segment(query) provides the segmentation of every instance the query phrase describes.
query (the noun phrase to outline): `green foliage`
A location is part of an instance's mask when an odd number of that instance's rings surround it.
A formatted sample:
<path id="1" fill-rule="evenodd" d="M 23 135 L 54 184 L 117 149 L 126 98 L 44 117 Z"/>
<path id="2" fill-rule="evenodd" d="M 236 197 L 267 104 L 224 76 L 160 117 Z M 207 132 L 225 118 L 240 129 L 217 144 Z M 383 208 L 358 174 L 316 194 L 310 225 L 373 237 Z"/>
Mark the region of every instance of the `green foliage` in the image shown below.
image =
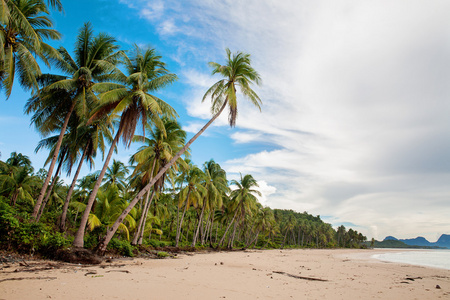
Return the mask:
<path id="1" fill-rule="evenodd" d="M 27 253 L 31 254 L 37 252 L 46 255 L 52 253 L 58 249 L 66 247 L 71 244 L 71 240 L 64 237 L 64 235 L 58 232 L 51 227 L 42 223 L 36 223 L 30 222 L 27 215 L 17 213 L 14 209 L 4 202 L 0 200 L 0 248 L 8 250 L 14 249 L 19 252 Z"/>
<path id="2" fill-rule="evenodd" d="M 113 238 L 109 244 L 108 247 L 108 249 L 112 250 L 116 250 L 120 255 L 131 257 L 133 256 L 133 250 L 135 250 L 135 247 L 131 245 L 129 241 L 125 240 L 120 240 L 116 238 Z"/>
<path id="3" fill-rule="evenodd" d="M 165 258 L 170 256 L 170 254 L 166 252 L 162 251 L 158 251 L 160 252 L 157 252 L 157 257 L 160 258 Z"/>

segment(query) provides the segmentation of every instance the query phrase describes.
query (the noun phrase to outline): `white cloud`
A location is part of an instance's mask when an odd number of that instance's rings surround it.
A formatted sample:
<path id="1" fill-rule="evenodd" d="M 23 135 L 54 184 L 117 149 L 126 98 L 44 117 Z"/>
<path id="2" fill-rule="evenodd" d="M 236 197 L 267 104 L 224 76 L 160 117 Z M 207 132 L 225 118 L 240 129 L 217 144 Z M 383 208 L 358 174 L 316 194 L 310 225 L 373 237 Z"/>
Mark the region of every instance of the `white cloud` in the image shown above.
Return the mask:
<path id="1" fill-rule="evenodd" d="M 450 129 L 448 125 L 450 89 L 450 20 L 447 13 L 450 8 L 448 1 L 299 1 L 223 1 L 198 0 L 178 6 L 172 1 L 166 2 L 166 17 L 178 26 L 173 42 L 180 46 L 178 56 L 195 58 L 199 61 L 223 61 L 223 50 L 226 46 L 251 53 L 254 66 L 263 77 L 263 86 L 256 89 L 263 101 L 262 114 L 244 100 L 240 102 L 237 129 L 230 137 L 239 144 L 249 141 L 262 141 L 277 146 L 275 150 L 262 150 L 225 162 L 227 171 L 249 173 L 275 191 L 263 191 L 270 207 L 290 208 L 315 214 L 334 216 L 337 221 L 355 223 L 369 237 L 382 238 L 386 235 L 396 235 L 400 238 L 412 237 L 417 233 L 433 240 L 438 233 L 448 233 L 449 205 L 445 200 L 450 195 L 449 178 Z M 193 66 L 182 74 L 185 82 L 191 89 L 183 96 L 189 115 L 203 119 L 210 119 L 209 105 L 199 104 L 204 92 L 215 80 L 196 67 L 194 59 Z M 214 126 L 227 125 L 225 112 Z M 163 18 L 152 22 L 163 23 Z"/>

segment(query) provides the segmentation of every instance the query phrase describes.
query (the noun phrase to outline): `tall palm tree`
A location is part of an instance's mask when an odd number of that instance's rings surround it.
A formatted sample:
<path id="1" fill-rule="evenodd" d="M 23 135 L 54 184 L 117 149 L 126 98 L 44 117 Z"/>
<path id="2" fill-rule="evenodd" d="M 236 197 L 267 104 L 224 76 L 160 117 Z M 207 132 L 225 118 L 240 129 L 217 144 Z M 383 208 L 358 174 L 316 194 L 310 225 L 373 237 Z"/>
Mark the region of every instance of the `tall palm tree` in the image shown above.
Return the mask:
<path id="1" fill-rule="evenodd" d="M 164 131 L 155 126 L 147 125 L 147 131 L 150 137 L 138 136 L 133 137 L 135 141 L 143 140 L 146 144 L 139 148 L 137 153 L 132 156 L 130 162 L 139 162 L 135 169 L 135 173 L 139 172 L 142 174 L 141 179 L 145 186 L 159 170 L 163 166 L 172 159 L 173 155 L 179 151 L 184 145 L 186 137 L 186 132 L 182 130 L 180 125 L 177 121 L 165 117 L 162 119 L 164 127 Z M 133 244 L 141 243 L 145 221 L 153 197 L 149 197 L 150 191 L 146 194 L 146 199 L 137 231 L 133 240 Z M 162 187 L 165 176 L 163 176 L 155 189 L 153 189 L 152 196 Z M 184 159 L 179 158 L 178 163 L 173 166 L 177 170 L 177 164 L 185 165 Z"/>
<path id="2" fill-rule="evenodd" d="M 173 118 L 176 114 L 173 108 L 162 100 L 151 94 L 172 83 L 177 79 L 176 75 L 169 72 L 165 67 L 165 63 L 161 61 L 161 56 L 156 55 L 155 49 L 147 49 L 143 52 L 136 45 L 131 57 L 124 56 L 123 61 L 128 77 L 119 72 L 116 78 L 121 84 L 116 84 L 112 90 L 109 83 L 103 83 L 98 85 L 96 90 L 103 93 L 100 95 L 102 102 L 93 118 L 103 115 L 109 112 L 117 113 L 121 113 L 120 121 L 117 132 L 105 161 L 97 182 L 90 196 L 78 230 L 73 243 L 74 247 L 83 247 L 84 243 L 83 239 L 87 220 L 97 192 L 99 188 L 115 147 L 121 137 L 126 146 L 130 145 L 138 123 L 140 121 L 145 132 L 145 124 L 151 121 L 162 130 L 163 126 L 160 116 L 163 114 Z"/>
<path id="3" fill-rule="evenodd" d="M 108 231 L 104 239 L 98 248 L 100 253 L 104 253 L 109 242 L 113 236 L 119 225 L 125 217 L 134 206 L 153 185 L 176 161 L 205 130 L 215 121 L 226 107 L 229 106 L 229 122 L 232 127 L 235 125 L 237 114 L 237 96 L 236 91 L 238 87 L 240 92 L 254 104 L 260 110 L 261 101 L 257 94 L 252 89 L 250 85 L 254 83 L 259 84 L 261 80 L 259 75 L 251 65 L 250 55 L 240 52 L 232 54 L 230 50 L 226 48 L 227 57 L 227 61 L 225 65 L 221 65 L 217 63 L 211 62 L 210 65 L 213 69 L 212 74 L 220 74 L 225 78 L 218 81 L 208 90 L 204 96 L 202 102 L 211 95 L 212 106 L 211 110 L 214 115 L 208 123 L 195 135 L 190 140 L 154 178 L 135 197 L 127 208 Z"/>
<path id="4" fill-rule="evenodd" d="M 192 242 L 192 247 L 194 247 L 196 243 L 200 230 L 202 223 L 204 213 L 206 209 L 212 212 L 217 208 L 222 206 L 222 195 L 228 192 L 228 183 L 226 177 L 226 172 L 212 159 L 204 164 L 204 185 L 206 192 L 202 200 L 202 207 L 197 228 Z"/>
<path id="5" fill-rule="evenodd" d="M 227 233 L 233 223 L 234 223 L 234 228 L 231 240 L 231 246 L 232 246 L 237 226 L 237 225 L 252 208 L 254 208 L 257 201 L 256 195 L 261 196 L 260 192 L 253 188 L 258 187 L 258 182 L 251 176 L 253 175 L 248 174 L 243 177 L 241 173 L 241 177 L 239 181 L 233 180 L 230 182 L 238 187 L 231 192 L 231 198 L 234 208 L 235 213 L 231 221 L 228 225 L 222 238 L 218 245 L 223 244 Z"/>
<path id="6" fill-rule="evenodd" d="M 188 173 L 186 180 L 188 184 L 180 191 L 179 196 L 180 201 L 179 204 L 180 207 L 184 202 L 184 207 L 179 224 L 176 236 L 176 247 L 178 247 L 181 231 L 181 230 L 185 215 L 187 211 L 191 205 L 197 206 L 206 193 L 206 188 L 203 186 L 205 173 L 202 170 L 195 166 L 191 166 L 187 173 Z"/>
<path id="7" fill-rule="evenodd" d="M 72 57 L 67 50 L 62 47 L 58 50 L 62 58 L 56 62 L 57 67 L 66 74 L 65 76 L 47 75 L 43 77 L 43 82 L 48 84 L 41 89 L 39 95 L 30 99 L 26 107 L 26 112 L 36 111 L 33 120 L 43 121 L 44 131 L 52 127 L 49 123 L 53 123 L 60 124 L 63 119 L 63 126 L 59 125 L 60 130 L 60 134 L 48 172 L 47 176 L 35 205 L 32 216 L 36 218 L 53 171 L 59 152 L 63 137 L 72 114 L 75 111 L 78 117 L 84 117 L 88 115 L 89 109 L 97 100 L 96 96 L 93 91 L 93 88 L 98 81 L 104 81 L 114 77 L 116 68 L 116 63 L 122 52 L 117 52 L 118 47 L 114 38 L 102 32 L 95 37 L 90 23 L 85 23 L 79 32 L 75 46 L 75 58 Z M 46 114 L 54 118 L 49 119 L 42 119 Z M 36 123 L 38 127 L 41 125 Z"/>
<path id="8" fill-rule="evenodd" d="M 64 232 L 66 228 L 66 218 L 69 205 L 73 191 L 84 161 L 88 162 L 91 169 L 94 163 L 92 158 L 96 157 L 97 151 L 100 150 L 103 154 L 105 151 L 105 139 L 111 141 L 112 139 L 110 130 L 113 127 L 110 119 L 106 117 L 95 121 L 89 125 L 83 123 L 76 128 L 76 137 L 71 141 L 77 146 L 76 151 L 71 152 L 70 159 L 69 158 L 70 163 L 68 167 L 68 176 L 70 174 L 72 167 L 79 157 L 78 166 L 73 178 L 72 183 L 67 193 L 60 219 L 60 231 Z M 78 153 L 82 152 L 80 159 Z"/>
<path id="9" fill-rule="evenodd" d="M 53 24 L 49 17 L 49 12 L 45 3 L 41 0 L 1 0 L 0 5 L 0 89 L 4 88 L 7 100 L 10 97 L 15 76 L 17 73 L 21 85 L 26 89 L 31 89 L 33 93 L 37 92 L 38 88 L 36 77 L 40 75 L 41 71 L 36 59 L 37 56 L 48 66 L 50 66 L 50 61 L 58 56 L 57 50 L 42 41 L 45 39 L 60 39 L 60 33 L 51 28 Z M 52 1 L 55 6 L 62 8 L 59 1 Z"/>

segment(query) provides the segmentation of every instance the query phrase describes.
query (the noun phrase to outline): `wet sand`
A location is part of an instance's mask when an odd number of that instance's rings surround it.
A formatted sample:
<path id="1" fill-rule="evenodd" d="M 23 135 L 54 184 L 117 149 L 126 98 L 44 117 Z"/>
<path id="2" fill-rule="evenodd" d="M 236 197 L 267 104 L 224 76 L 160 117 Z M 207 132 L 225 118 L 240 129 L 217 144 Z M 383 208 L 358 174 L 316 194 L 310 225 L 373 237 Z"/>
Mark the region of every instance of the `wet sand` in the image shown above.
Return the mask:
<path id="1" fill-rule="evenodd" d="M 382 253 L 390 250 L 330 250 L 252 250 L 231 252 L 183 254 L 173 259 L 116 259 L 111 262 L 95 266 L 87 266 L 48 261 L 30 261 L 0 264 L 0 299 L 250 299 L 446 299 L 450 299 L 450 270 L 383 262 L 370 257 L 375 254 Z"/>

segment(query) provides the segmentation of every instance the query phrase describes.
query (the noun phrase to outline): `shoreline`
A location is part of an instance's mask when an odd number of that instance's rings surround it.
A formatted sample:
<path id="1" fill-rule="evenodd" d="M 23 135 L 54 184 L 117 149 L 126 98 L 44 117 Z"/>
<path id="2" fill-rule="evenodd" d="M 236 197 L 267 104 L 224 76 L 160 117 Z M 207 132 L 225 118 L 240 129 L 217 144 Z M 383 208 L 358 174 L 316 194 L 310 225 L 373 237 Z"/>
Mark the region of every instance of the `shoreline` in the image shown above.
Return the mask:
<path id="1" fill-rule="evenodd" d="M 225 252 L 191 253 L 180 254 L 175 259 L 117 259 L 94 266 L 88 266 L 48 261 L 30 261 L 14 263 L 7 267 L 2 263 L 0 273 L 0 299 L 180 299 L 350 299 L 363 298 L 386 299 L 437 299 L 441 297 L 450 297 L 450 270 L 381 261 L 371 256 L 381 253 L 402 251 L 381 249 L 360 250 L 348 249 L 285 249 L 283 250 L 252 250 Z"/>

